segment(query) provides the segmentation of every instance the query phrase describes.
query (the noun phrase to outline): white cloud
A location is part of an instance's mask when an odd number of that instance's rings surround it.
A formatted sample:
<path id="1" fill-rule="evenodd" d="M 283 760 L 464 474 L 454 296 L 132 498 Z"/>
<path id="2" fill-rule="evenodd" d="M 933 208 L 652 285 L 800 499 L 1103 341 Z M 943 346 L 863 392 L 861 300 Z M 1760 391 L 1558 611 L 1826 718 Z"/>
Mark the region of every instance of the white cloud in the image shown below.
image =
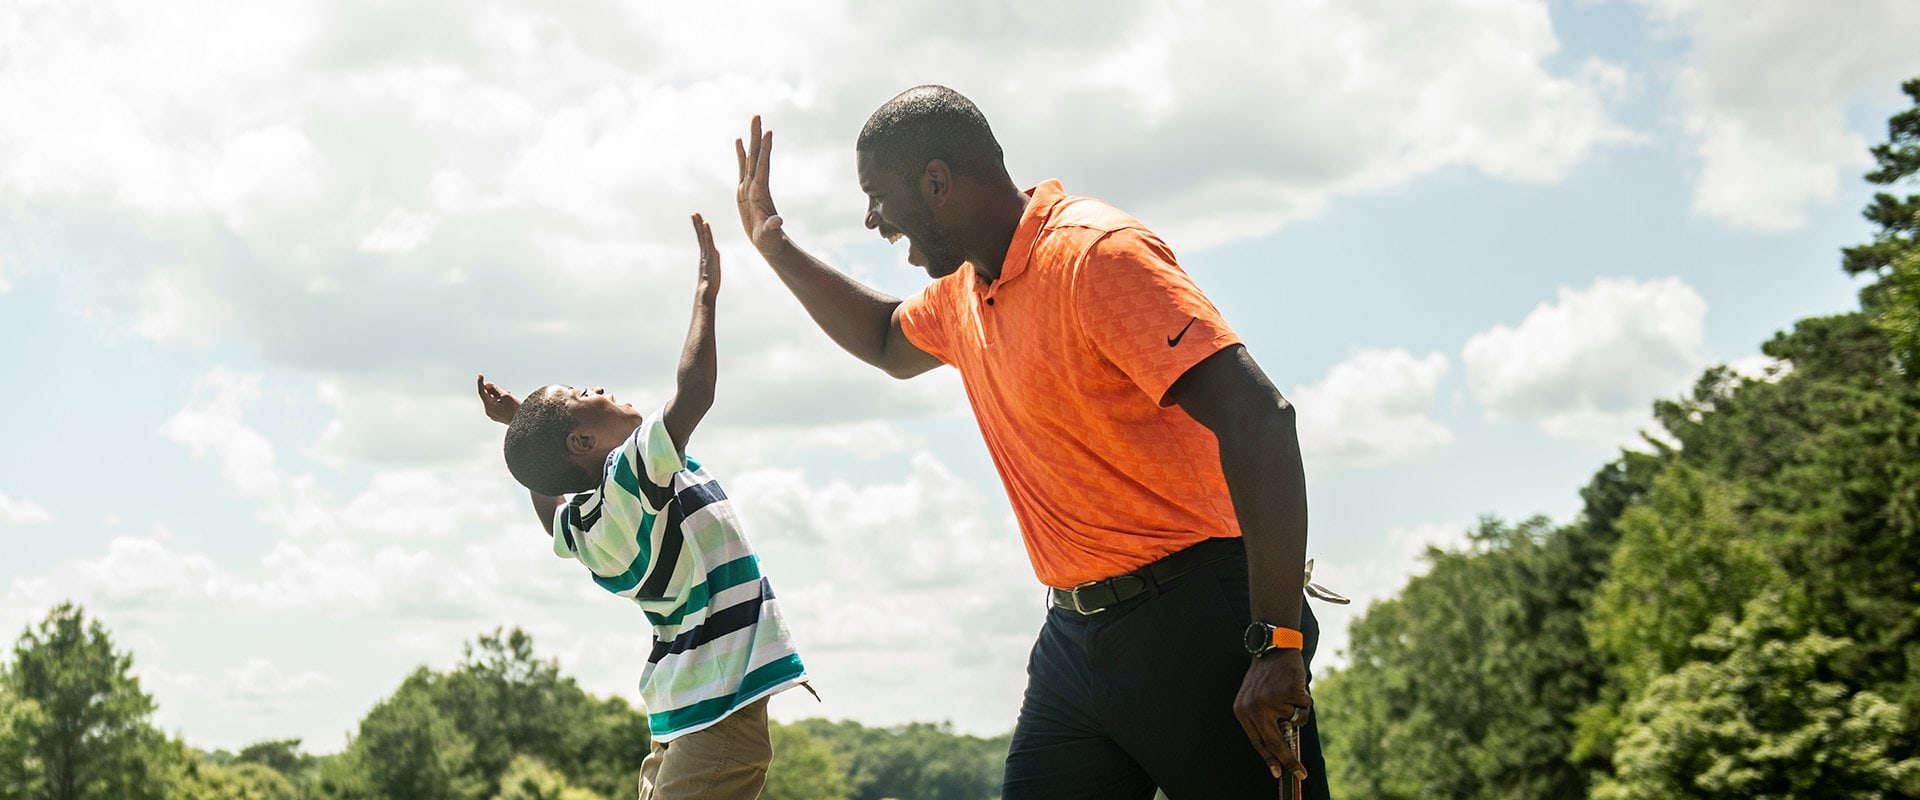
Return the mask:
<path id="1" fill-rule="evenodd" d="M 1419 359 L 1402 349 L 1360 351 L 1332 368 L 1320 381 L 1292 392 L 1290 397 L 1299 407 L 1299 433 L 1305 462 L 1311 470 L 1332 466 L 1375 466 L 1412 460 L 1434 453 L 1452 443 L 1453 433 L 1430 416 L 1440 382 L 1449 367 L 1445 356 L 1436 352 Z"/>
<path id="2" fill-rule="evenodd" d="M 744 472 L 728 484 L 740 507 L 824 699 L 824 707 L 808 702 L 788 705 L 794 716 L 852 717 L 875 725 L 947 717 L 966 730 L 992 734 L 1011 727 L 1024 683 L 1025 656 L 1044 613 L 1044 591 L 1034 576 L 1012 516 L 997 493 L 990 496 L 957 476 L 927 452 L 919 452 L 897 482 L 854 484 L 841 481 L 818 483 L 795 470 L 765 469 Z M 935 698 L 907 675 L 940 675 L 941 692 Z M 943 635 L 925 636 L 927 610 L 938 609 Z"/>
<path id="3" fill-rule="evenodd" d="M 1920 29 L 1920 6 L 1906 0 L 1865 0 L 1842 7 L 1818 3 L 1751 3 L 1738 0 L 1640 0 L 1656 17 L 1676 26 L 1691 42 L 1675 80 L 1674 97 L 1687 133 L 1693 137 L 1701 165 L 1693 200 L 1695 212 L 1738 227 L 1762 231 L 1788 231 L 1804 225 L 1809 207 L 1833 202 L 1842 183 L 1870 165 L 1866 142 L 1851 129 L 1847 114 L 1866 97 L 1894 99 L 1900 82 L 1920 71 L 1920 48 L 1914 47 L 1914 32 Z"/>
<path id="4" fill-rule="evenodd" d="M 1516 0 L 1424 6 L 1417 14 L 1379 4 L 1103 6 L 1098 15 L 1012 3 L 966 8 L 756 6 L 752 13 L 596 2 L 552 8 L 444 2 L 398 7 L 312 3 L 240 11 L 202 0 L 155 6 L 125 0 L 81 8 L 46 3 L 0 10 L 0 204 L 34 211 L 31 258 L 78 266 L 102 326 L 176 346 L 246 341 L 272 365 L 307 371 L 339 390 L 340 424 L 318 453 L 385 463 L 453 458 L 459 446 L 376 421 L 381 398 L 413 397 L 412 412 L 451 406 L 473 368 L 550 380 L 661 386 L 677 355 L 693 256 L 683 215 L 700 208 L 721 225 L 730 269 L 723 362 L 772 367 L 728 374 L 745 423 L 818 424 L 950 411 L 952 397 L 886 381 L 833 349 L 730 231 L 731 143 L 749 112 L 764 111 L 782 135 L 776 187 L 793 228 L 829 257 L 871 234 L 860 228 L 850 140 L 865 114 L 916 75 L 970 91 L 996 122 L 1023 181 L 1055 174 L 1137 211 L 1184 250 L 1255 234 L 1314 213 L 1340 194 L 1384 190 L 1451 167 L 1522 181 L 1553 181 L 1621 132 L 1606 114 L 1618 69 L 1592 60 L 1563 76 L 1545 66 L 1560 49 L 1544 2 Z M 1013 32 L 1041 46 L 1007 48 L 994 60 L 961 56 Z M 871 271 L 866 254 L 846 263 L 856 275 Z"/>
<path id="5" fill-rule="evenodd" d="M 1497 325 L 1470 338 L 1461 352 L 1472 391 L 1492 418 L 1534 421 L 1553 436 L 1612 446 L 1635 440 L 1635 430 L 1649 423 L 1652 400 L 1684 390 L 1706 363 L 1701 351 L 1706 305 L 1697 292 L 1676 277 L 1643 282 L 1602 278 L 1583 291 L 1561 287 L 1557 302 L 1540 304 L 1515 327 Z"/>
<path id="6" fill-rule="evenodd" d="M 53 520 L 53 515 L 44 507 L 28 498 L 17 498 L 0 492 L 0 527 L 22 526 L 48 523 Z"/>

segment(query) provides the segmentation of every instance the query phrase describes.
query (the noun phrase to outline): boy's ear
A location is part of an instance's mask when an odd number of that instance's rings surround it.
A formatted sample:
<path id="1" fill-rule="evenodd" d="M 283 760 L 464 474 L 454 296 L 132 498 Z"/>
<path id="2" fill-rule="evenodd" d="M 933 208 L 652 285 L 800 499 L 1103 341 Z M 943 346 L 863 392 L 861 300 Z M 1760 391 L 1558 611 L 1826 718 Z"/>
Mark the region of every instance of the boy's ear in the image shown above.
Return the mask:
<path id="1" fill-rule="evenodd" d="M 576 456 L 586 455 L 593 452 L 596 439 L 590 431 L 578 428 L 566 436 L 566 443 L 569 453 Z"/>

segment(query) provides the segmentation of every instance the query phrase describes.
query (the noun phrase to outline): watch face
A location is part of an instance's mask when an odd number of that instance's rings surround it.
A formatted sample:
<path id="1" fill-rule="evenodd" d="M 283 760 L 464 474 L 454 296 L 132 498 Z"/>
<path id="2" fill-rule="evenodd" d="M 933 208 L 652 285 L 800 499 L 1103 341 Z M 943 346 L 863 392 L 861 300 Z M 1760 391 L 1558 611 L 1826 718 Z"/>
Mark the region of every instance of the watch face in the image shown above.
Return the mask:
<path id="1" fill-rule="evenodd" d="M 1249 625 L 1244 634 L 1244 644 L 1249 653 L 1257 655 L 1270 647 L 1272 640 L 1272 633 L 1270 628 L 1262 623 L 1256 622 Z"/>

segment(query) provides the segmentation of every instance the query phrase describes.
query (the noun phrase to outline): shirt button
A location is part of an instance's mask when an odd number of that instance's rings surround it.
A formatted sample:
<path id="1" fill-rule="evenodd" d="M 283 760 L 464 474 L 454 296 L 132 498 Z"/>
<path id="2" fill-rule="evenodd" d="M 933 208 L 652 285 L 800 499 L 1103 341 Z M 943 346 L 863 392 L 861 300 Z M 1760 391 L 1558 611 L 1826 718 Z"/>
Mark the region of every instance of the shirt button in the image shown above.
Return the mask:
<path id="1" fill-rule="evenodd" d="M 993 306 L 995 303 L 995 299 L 990 297 L 985 300 L 987 306 Z"/>

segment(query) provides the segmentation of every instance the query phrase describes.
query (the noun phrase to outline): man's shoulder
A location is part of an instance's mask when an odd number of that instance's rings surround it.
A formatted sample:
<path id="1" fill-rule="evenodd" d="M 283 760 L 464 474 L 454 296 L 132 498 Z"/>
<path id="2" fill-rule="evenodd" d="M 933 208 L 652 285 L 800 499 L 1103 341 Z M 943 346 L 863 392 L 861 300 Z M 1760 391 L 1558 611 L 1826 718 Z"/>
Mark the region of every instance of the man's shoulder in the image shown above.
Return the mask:
<path id="1" fill-rule="evenodd" d="M 1147 230 L 1145 226 L 1136 218 L 1105 201 L 1095 198 L 1069 195 L 1060 202 L 1049 221 L 1049 234 L 1085 240 L 1089 244 L 1113 232 L 1129 229 Z"/>

